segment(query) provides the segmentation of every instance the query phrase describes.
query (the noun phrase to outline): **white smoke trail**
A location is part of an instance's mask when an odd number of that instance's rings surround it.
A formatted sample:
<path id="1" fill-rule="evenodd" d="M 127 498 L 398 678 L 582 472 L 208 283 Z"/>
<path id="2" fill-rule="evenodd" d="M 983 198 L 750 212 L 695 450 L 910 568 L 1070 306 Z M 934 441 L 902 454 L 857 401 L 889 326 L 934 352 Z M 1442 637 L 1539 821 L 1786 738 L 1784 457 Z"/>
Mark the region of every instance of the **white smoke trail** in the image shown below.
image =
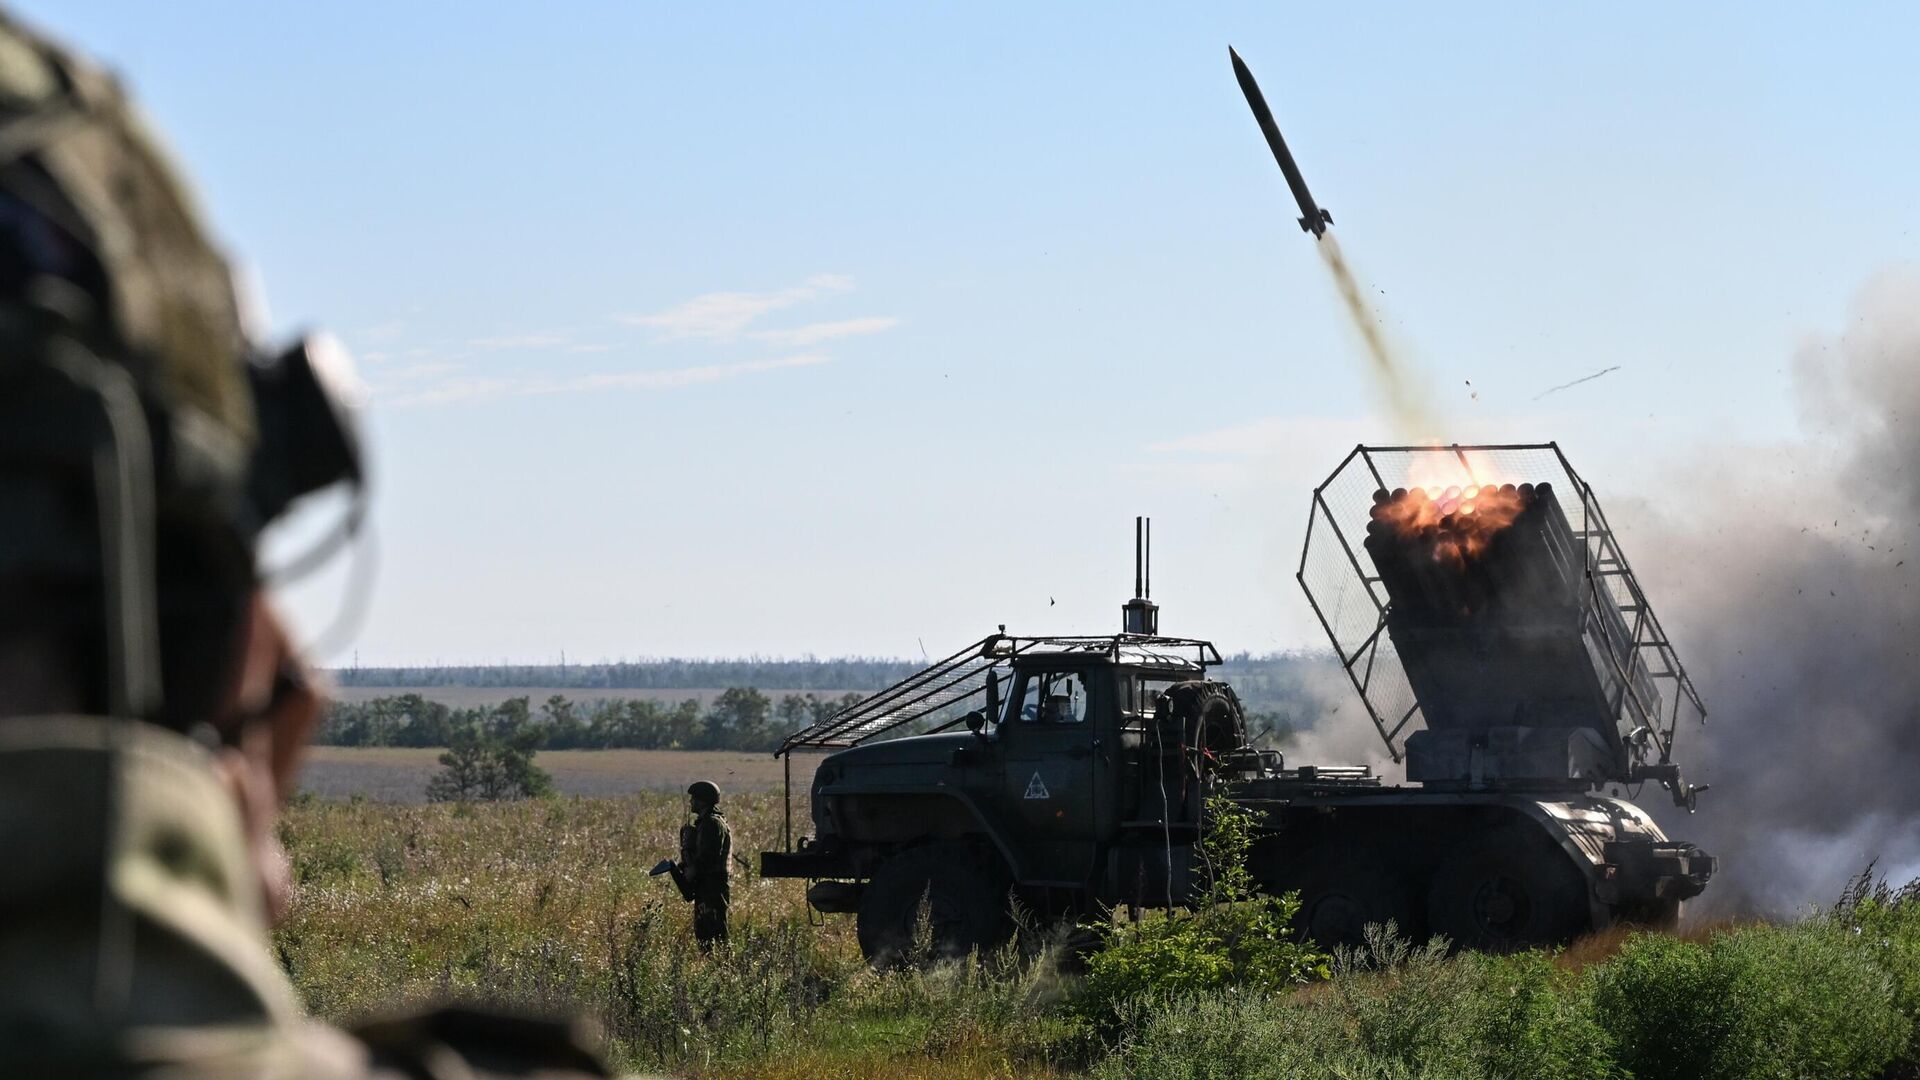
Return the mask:
<path id="1" fill-rule="evenodd" d="M 1439 429 L 1429 408 L 1431 397 L 1421 379 L 1394 348 L 1372 303 L 1364 293 L 1333 232 L 1320 236 L 1316 246 L 1326 264 L 1352 324 L 1366 350 L 1369 359 L 1368 372 L 1388 411 L 1398 437 L 1409 444 L 1430 440 Z"/>

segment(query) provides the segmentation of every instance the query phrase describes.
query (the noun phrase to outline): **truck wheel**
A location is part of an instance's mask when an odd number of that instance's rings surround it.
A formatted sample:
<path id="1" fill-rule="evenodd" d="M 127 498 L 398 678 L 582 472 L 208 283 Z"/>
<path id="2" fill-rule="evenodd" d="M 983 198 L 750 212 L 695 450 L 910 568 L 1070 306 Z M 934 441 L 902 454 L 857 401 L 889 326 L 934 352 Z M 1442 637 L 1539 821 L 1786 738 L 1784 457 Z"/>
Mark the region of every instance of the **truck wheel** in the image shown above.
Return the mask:
<path id="1" fill-rule="evenodd" d="M 1006 880 L 996 866 L 984 865 L 967 844 L 937 843 L 907 850 L 883 863 L 874 874 L 861 900 L 857 916 L 857 935 L 864 957 L 876 968 L 896 967 L 913 958 L 921 913 L 924 909 L 931 937 L 929 959 L 960 958 L 975 950 L 990 950 L 1008 942 L 1014 928 L 1008 909 Z"/>
<path id="2" fill-rule="evenodd" d="M 1449 938 L 1455 947 L 1493 952 L 1508 952 L 1538 946 L 1562 944 L 1592 928 L 1585 881 L 1565 854 L 1518 830 L 1504 829 L 1464 842 L 1442 860 L 1429 889 L 1427 909 L 1431 932 Z"/>
<path id="3" fill-rule="evenodd" d="M 1363 943 L 1365 925 L 1394 923 L 1399 936 L 1417 936 L 1419 928 L 1414 924 L 1417 914 L 1404 879 L 1377 859 L 1352 857 L 1350 848 L 1315 849 L 1300 858 L 1305 872 L 1297 881 L 1301 906 L 1294 923 L 1316 945 L 1327 950 L 1339 945 L 1357 946 Z"/>

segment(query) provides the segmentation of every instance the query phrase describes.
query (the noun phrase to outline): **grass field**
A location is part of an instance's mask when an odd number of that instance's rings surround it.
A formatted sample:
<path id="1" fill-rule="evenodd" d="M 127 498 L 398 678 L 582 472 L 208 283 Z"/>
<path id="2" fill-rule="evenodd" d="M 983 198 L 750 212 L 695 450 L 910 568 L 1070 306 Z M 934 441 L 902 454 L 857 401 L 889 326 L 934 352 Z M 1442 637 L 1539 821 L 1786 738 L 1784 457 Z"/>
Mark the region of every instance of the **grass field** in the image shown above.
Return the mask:
<path id="1" fill-rule="evenodd" d="M 691 944 L 688 907 L 645 869 L 674 848 L 682 811 L 677 793 L 471 805 L 297 800 L 281 826 L 296 878 L 291 915 L 274 936 L 278 954 L 311 1007 L 326 1019 L 346 1019 L 456 997 L 527 1009 L 579 1009 L 601 1021 L 619 1065 L 704 1078 L 1036 1078 L 1087 1074 L 1106 1080 L 1482 1078 L 1892 1080 L 1920 1075 L 1912 1039 L 1920 1004 L 1920 903 L 1894 896 L 1791 926 L 1710 927 L 1687 938 L 1613 933 L 1559 954 L 1457 958 L 1391 941 L 1335 961 L 1331 981 L 1285 993 L 1237 990 L 1140 998 L 1107 1028 L 1090 1027 L 1079 1010 L 1080 983 L 1046 963 L 967 965 L 880 976 L 864 968 L 847 917 L 808 920 L 800 882 L 758 880 L 748 867 L 736 871 L 733 942 L 707 956 Z M 726 799 L 738 854 L 776 845 L 782 817 L 778 794 L 739 792 Z"/>
<path id="2" fill-rule="evenodd" d="M 710 779 L 729 792 L 778 792 L 783 784 L 783 763 L 769 754 L 740 752 L 614 749 L 541 751 L 535 763 L 552 775 L 558 792 L 564 796 L 605 797 L 650 792 L 681 792 L 694 779 Z M 424 802 L 427 782 L 439 769 L 440 748 L 317 746 L 309 750 L 308 764 L 302 774 L 302 790 L 322 799 L 360 798 L 388 802 Z M 793 783 L 801 813 L 818 755 L 796 755 L 793 762 Z"/>

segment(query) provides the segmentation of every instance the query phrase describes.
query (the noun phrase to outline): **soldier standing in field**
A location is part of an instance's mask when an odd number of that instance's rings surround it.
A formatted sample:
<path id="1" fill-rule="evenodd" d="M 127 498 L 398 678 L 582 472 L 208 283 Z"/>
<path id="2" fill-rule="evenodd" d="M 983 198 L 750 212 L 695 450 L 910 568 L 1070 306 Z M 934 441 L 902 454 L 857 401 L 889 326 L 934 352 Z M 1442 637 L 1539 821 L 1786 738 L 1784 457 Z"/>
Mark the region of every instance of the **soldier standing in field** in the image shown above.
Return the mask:
<path id="1" fill-rule="evenodd" d="M 356 1080 L 606 1076 L 572 1025 L 449 1009 L 342 1030 L 311 1021 L 269 947 L 268 929 L 290 889 L 275 826 L 320 711 L 307 668 L 276 617 L 256 550 L 260 531 L 306 494 L 344 486 L 363 499 L 361 462 L 333 354 L 313 344 L 262 351 L 243 327 L 230 273 L 179 181 L 112 78 L 0 15 L 0 868 L 0 1072 L 7 1077 L 260 1077 Z"/>
<path id="2" fill-rule="evenodd" d="M 681 828 L 681 866 L 694 907 L 694 933 L 703 950 L 710 950 L 714 942 L 726 940 L 730 892 L 731 839 L 729 828 L 719 808 L 720 792 L 713 782 L 702 780 L 689 785 L 688 792 L 692 821 Z"/>

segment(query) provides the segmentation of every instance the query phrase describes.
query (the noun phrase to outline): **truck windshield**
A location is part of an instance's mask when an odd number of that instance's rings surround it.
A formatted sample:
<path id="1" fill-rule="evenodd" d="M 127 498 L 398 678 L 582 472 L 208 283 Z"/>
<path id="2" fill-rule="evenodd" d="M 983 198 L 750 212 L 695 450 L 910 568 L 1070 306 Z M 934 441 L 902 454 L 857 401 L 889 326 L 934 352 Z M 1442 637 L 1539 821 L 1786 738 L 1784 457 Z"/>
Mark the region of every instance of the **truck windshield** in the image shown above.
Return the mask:
<path id="1" fill-rule="evenodd" d="M 1042 673 L 1025 676 L 1019 710 L 1016 714 L 1019 721 L 1027 723 L 1040 722 L 1062 724 L 1076 724 L 1084 721 L 1087 708 L 1086 688 L 1080 676 L 1074 673 Z"/>

